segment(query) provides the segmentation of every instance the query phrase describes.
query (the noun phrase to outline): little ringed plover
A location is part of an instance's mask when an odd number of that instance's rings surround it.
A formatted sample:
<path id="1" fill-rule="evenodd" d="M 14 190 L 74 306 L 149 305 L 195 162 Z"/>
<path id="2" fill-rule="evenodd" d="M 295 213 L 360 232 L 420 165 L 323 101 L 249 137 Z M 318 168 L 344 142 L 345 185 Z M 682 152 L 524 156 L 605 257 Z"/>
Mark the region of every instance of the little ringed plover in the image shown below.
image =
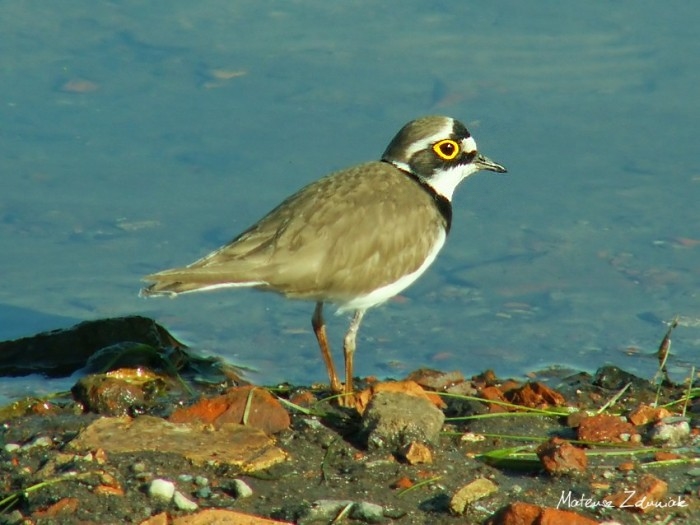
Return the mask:
<path id="1" fill-rule="evenodd" d="M 409 122 L 394 137 L 379 160 L 357 165 L 329 175 L 306 186 L 285 200 L 260 220 L 224 246 L 187 266 L 165 270 L 144 277 L 153 284 L 141 290 L 141 295 L 167 295 L 234 287 L 248 287 L 277 292 L 290 298 L 316 301 L 312 324 L 329 375 L 331 391 L 350 395 L 353 391 L 353 360 L 358 330 L 366 310 L 400 293 L 422 275 L 435 259 L 451 227 L 453 191 L 462 180 L 481 169 L 504 174 L 504 167 L 479 153 L 475 141 L 462 123 L 450 117 L 426 116 Z M 355 312 L 344 339 L 345 383 L 342 388 L 329 348 L 323 315 L 323 305 L 327 302 L 337 305 L 339 312 Z"/>

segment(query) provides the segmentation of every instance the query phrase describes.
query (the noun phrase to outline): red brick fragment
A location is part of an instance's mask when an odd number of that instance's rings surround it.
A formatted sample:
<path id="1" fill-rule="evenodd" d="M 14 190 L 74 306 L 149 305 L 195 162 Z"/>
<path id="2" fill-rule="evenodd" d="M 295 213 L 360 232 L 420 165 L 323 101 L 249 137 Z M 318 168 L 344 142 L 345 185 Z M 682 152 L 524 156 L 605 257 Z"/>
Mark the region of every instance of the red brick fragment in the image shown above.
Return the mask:
<path id="1" fill-rule="evenodd" d="M 572 525 L 597 525 L 598 521 L 590 519 L 580 514 L 570 511 L 547 507 L 542 507 L 532 504 L 521 502 L 514 502 L 499 510 L 493 517 L 486 521 L 486 525 L 557 525 L 561 524 Z"/>
<path id="2" fill-rule="evenodd" d="M 291 422 L 289 415 L 276 398 L 265 389 L 252 386 L 244 386 L 231 388 L 226 394 L 212 398 L 204 399 L 191 406 L 177 410 L 169 417 L 170 421 L 176 423 L 187 423 L 193 421 L 212 424 L 217 427 L 227 423 L 245 424 L 260 429 L 269 434 L 273 434 L 288 428 Z M 243 420 L 247 409 L 247 419 Z"/>
<path id="3" fill-rule="evenodd" d="M 560 438 L 554 437 L 549 440 L 538 447 L 537 454 L 546 471 L 551 474 L 564 474 L 585 472 L 587 468 L 587 457 L 584 449 L 575 446 L 567 441 Z"/>
<path id="4" fill-rule="evenodd" d="M 619 442 L 630 441 L 630 438 L 637 433 L 635 427 L 631 424 L 622 420 L 617 416 L 605 414 L 601 414 L 585 418 L 580 422 L 577 433 L 579 440 L 594 442 Z"/>

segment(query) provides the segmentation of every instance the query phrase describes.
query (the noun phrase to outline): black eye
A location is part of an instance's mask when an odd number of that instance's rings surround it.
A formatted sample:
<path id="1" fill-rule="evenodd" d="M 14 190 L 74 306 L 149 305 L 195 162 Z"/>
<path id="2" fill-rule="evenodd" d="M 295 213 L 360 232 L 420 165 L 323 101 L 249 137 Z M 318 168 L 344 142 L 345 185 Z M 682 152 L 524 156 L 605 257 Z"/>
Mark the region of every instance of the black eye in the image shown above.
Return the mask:
<path id="1" fill-rule="evenodd" d="M 449 139 L 445 139 L 438 142 L 433 145 L 433 150 L 441 159 L 446 160 L 453 160 L 460 152 L 460 147 L 458 143 L 453 140 Z"/>

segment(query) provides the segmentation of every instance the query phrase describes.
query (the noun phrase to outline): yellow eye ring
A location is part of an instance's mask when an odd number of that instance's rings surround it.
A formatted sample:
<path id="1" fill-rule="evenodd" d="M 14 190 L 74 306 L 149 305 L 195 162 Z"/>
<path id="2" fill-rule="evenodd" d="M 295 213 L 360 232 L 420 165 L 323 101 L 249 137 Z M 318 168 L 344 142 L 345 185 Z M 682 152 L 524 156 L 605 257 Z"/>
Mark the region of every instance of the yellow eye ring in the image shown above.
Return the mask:
<path id="1" fill-rule="evenodd" d="M 456 158 L 459 154 L 461 150 L 459 143 L 453 140 L 449 139 L 445 139 L 438 142 L 433 145 L 433 150 L 441 159 L 446 160 L 452 160 Z"/>

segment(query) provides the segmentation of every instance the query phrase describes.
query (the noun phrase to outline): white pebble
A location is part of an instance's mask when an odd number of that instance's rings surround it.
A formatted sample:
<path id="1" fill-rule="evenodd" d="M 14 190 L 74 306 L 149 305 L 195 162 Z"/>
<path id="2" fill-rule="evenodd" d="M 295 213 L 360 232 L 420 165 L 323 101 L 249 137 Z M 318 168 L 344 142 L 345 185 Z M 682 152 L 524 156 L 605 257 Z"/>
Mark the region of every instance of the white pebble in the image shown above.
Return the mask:
<path id="1" fill-rule="evenodd" d="M 233 482 L 233 487 L 236 498 L 244 498 L 252 496 L 253 492 L 250 486 L 243 481 L 239 479 L 235 479 Z"/>
<path id="2" fill-rule="evenodd" d="M 180 491 L 175 491 L 173 498 L 173 502 L 178 509 L 186 511 L 193 511 L 197 509 L 198 505 L 193 501 L 184 496 Z"/>
<path id="3" fill-rule="evenodd" d="M 172 482 L 162 479 L 154 479 L 150 484 L 148 490 L 149 496 L 168 502 L 172 499 L 175 492 L 175 486 Z"/>

